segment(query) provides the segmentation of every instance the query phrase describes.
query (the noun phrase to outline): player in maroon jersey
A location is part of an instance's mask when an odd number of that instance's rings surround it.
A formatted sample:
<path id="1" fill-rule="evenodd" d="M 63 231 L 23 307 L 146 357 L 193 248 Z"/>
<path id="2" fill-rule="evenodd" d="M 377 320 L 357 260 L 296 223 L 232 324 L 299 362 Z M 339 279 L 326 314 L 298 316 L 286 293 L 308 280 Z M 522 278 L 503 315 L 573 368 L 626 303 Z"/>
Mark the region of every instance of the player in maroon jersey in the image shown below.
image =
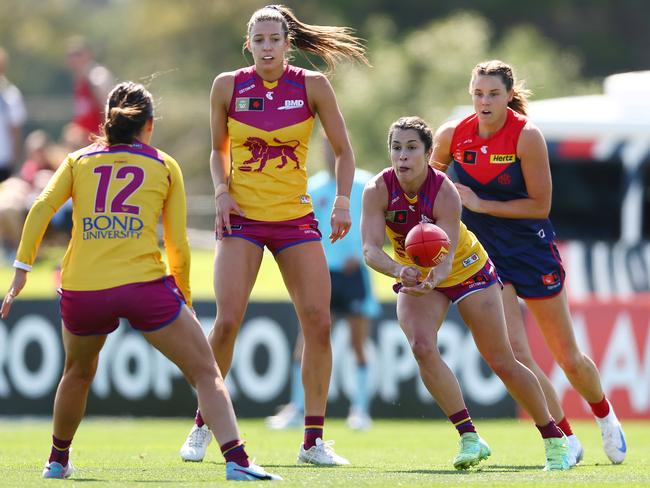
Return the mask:
<path id="1" fill-rule="evenodd" d="M 281 5 L 270 5 L 255 11 L 248 23 L 246 46 L 254 61 L 253 66 L 217 75 L 211 93 L 212 149 L 210 163 L 216 198 L 216 243 L 214 279 L 218 315 L 209 337 L 217 364 L 225 375 L 230 368 L 236 339 L 262 260 L 265 246 L 274 254 L 297 313 L 304 339 L 302 377 L 305 395 L 305 435 L 298 451 L 298 461 L 320 465 L 341 465 L 350 463 L 333 451 L 331 443 L 323 440 L 323 432 L 332 358 L 330 339 L 331 322 L 330 309 L 331 284 L 320 233 L 307 190 L 306 161 L 314 120 L 318 116 L 336 156 L 336 193 L 330 218 L 332 243 L 344 237 L 350 228 L 349 199 L 354 173 L 354 156 L 334 92 L 327 78 L 321 73 L 292 66 L 286 59 L 292 47 L 320 56 L 332 68 L 339 59 L 349 58 L 366 62 L 363 45 L 347 28 L 309 25 L 298 20 L 291 10 Z M 210 438 L 198 412 L 194 426 L 181 450 L 181 457 L 188 461 L 202 461 Z"/>
<path id="2" fill-rule="evenodd" d="M 451 303 L 455 303 L 463 319 L 468 326 L 479 351 L 488 364 L 503 381 L 514 398 L 533 418 L 544 442 L 546 453 L 545 470 L 565 470 L 569 468 L 567 440 L 549 413 L 541 387 L 532 372 L 516 360 L 508 340 L 498 278 L 492 264 L 480 243 L 460 220 L 461 202 L 454 185 L 444 174 L 428 165 L 432 151 L 433 132 L 421 118 L 403 116 L 392 125 L 389 132 L 389 150 L 392 165 L 368 182 L 364 191 L 361 228 L 364 254 L 367 264 L 379 272 L 396 278 L 397 304 L 397 317 L 416 358 L 424 384 L 460 434 L 460 451 L 453 462 L 456 469 L 467 469 L 491 455 L 489 447 L 477 434 L 464 402 L 457 378 L 443 360 L 437 345 L 437 335 Z M 404 251 L 404 240 L 409 231 L 420 222 L 434 223 L 444 229 L 450 240 L 449 254 L 437 266 L 430 268 L 417 267 Z M 384 233 L 389 237 L 394 251 L 392 259 L 384 250 Z"/>

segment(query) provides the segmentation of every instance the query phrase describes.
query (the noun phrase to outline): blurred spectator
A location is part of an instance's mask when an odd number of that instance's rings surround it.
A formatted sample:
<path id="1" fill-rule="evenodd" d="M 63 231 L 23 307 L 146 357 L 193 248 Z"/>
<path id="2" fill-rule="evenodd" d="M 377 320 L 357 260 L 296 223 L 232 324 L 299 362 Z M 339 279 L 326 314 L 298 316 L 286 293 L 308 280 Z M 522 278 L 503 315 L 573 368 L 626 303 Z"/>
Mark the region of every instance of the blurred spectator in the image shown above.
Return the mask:
<path id="1" fill-rule="evenodd" d="M 13 252 L 18 244 L 25 216 L 35 198 L 44 188 L 52 175 L 55 168 L 48 152 L 51 145 L 51 141 L 45 132 L 40 129 L 29 134 L 25 141 L 25 153 L 27 158 L 17 176 L 11 177 L 0 184 L 0 242 L 6 259 L 13 263 Z"/>
<path id="2" fill-rule="evenodd" d="M 88 143 L 89 134 L 99 134 L 99 128 L 103 121 L 104 102 L 114 83 L 114 78 L 107 68 L 97 63 L 94 59 L 92 51 L 85 38 L 77 35 L 68 39 L 67 64 L 74 76 L 74 109 L 71 132 L 77 129 L 76 133 L 72 132 L 76 140 L 80 141 L 80 148 Z"/>
<path id="3" fill-rule="evenodd" d="M 19 177 L 34 187 L 40 171 L 45 171 L 45 175 L 41 174 L 39 178 L 43 178 L 46 174 L 48 181 L 55 168 L 49 153 L 51 145 L 50 139 L 46 132 L 42 130 L 35 130 L 29 134 L 25 140 L 25 147 L 26 159 L 19 172 Z"/>
<path id="4" fill-rule="evenodd" d="M 21 144 L 21 131 L 27 116 L 21 92 L 18 88 L 9 81 L 5 75 L 9 59 L 7 52 L 0 46 L 0 182 L 4 181 L 11 175 L 14 166 L 20 154 Z"/>

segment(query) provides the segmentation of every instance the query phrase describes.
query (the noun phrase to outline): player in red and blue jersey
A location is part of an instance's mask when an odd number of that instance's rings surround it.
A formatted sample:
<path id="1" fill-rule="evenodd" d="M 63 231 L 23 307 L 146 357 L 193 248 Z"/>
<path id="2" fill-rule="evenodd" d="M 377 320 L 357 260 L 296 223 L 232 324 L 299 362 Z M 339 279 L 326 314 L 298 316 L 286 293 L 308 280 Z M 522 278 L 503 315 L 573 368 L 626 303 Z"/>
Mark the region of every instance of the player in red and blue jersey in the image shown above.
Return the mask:
<path id="1" fill-rule="evenodd" d="M 532 358 L 517 297 L 523 298 L 535 318 L 554 357 L 573 386 L 590 405 L 600 427 L 605 453 L 614 464 L 624 461 L 627 448 L 623 431 L 611 405 L 605 396 L 596 366 L 579 348 L 575 337 L 564 284 L 565 274 L 555 242 L 555 232 L 548 217 L 551 205 L 551 175 L 546 143 L 540 131 L 526 116 L 526 98 L 530 92 L 515 84 L 512 68 L 501 61 L 493 60 L 477 64 L 472 73 L 470 87 L 475 113 L 462 120 L 445 123 L 435 134 L 433 164 L 443 170 L 452 162 L 458 181 L 456 185 L 464 206 L 462 219 L 487 250 L 504 284 L 503 297 L 511 343 L 518 358 L 535 372 L 544 390 L 551 411 L 556 419 L 561 419 L 558 424 L 569 437 L 572 464 L 579 462 L 584 452 L 564 415 L 557 395 L 548 379 Z"/>
<path id="2" fill-rule="evenodd" d="M 256 11 L 249 20 L 245 47 L 252 54 L 254 65 L 216 76 L 211 93 L 212 148 L 210 166 L 215 189 L 217 238 L 214 275 L 217 315 L 210 339 L 215 358 L 224 375 L 230 369 L 236 338 L 260 267 L 265 246 L 273 253 L 295 307 L 303 335 L 302 378 L 305 394 L 305 422 L 304 439 L 299 448 L 298 461 L 321 465 L 349 464 L 322 439 L 332 359 L 330 336 L 330 279 L 320 233 L 307 190 L 306 160 L 314 119 L 318 116 L 336 156 L 336 195 L 330 217 L 332 243 L 344 237 L 350 228 L 349 199 L 354 172 L 354 157 L 343 119 L 330 83 L 324 75 L 287 64 L 287 55 L 292 46 L 323 58 L 332 68 L 340 58 L 352 58 L 366 62 L 363 45 L 345 28 L 308 25 L 297 19 L 291 10 L 283 6 L 271 5 Z M 184 460 L 199 461 L 203 459 L 210 437 L 198 412 L 192 429 L 180 453 Z"/>
<path id="3" fill-rule="evenodd" d="M 533 373 L 516 359 L 509 344 L 497 275 L 484 249 L 474 235 L 460 222 L 461 204 L 459 194 L 445 174 L 429 166 L 434 133 L 421 118 L 405 116 L 391 125 L 388 138 L 391 166 L 372 179 L 364 189 L 361 227 L 364 253 L 367 264 L 376 270 L 397 279 L 397 317 L 419 366 L 421 377 L 426 387 L 460 434 L 460 451 L 454 460 L 456 469 L 468 469 L 490 455 L 490 449 L 477 433 L 464 402 L 459 384 L 453 372 L 444 362 L 437 346 L 437 334 L 451 303 L 455 303 L 471 332 L 478 349 L 488 364 L 502 380 L 512 395 L 534 420 L 544 441 L 546 456 L 545 470 L 564 470 L 569 468 L 567 439 L 551 417 L 541 388 Z M 416 267 L 404 251 L 404 240 L 409 231 L 420 222 L 436 223 L 448 234 L 450 242 L 449 254 L 436 266 L 429 269 Z M 383 250 L 385 232 L 393 244 L 394 258 L 389 257 Z"/>
<path id="4" fill-rule="evenodd" d="M 126 82 L 116 86 L 109 94 L 102 137 L 97 137 L 94 144 L 68 155 L 32 207 L 27 217 L 15 262 L 15 275 L 0 312 L 2 318 L 7 317 L 13 301 L 23 288 L 49 221 L 59 207 L 72 197 L 74 222 L 71 239 L 62 264 L 60 298 L 65 367 L 55 398 L 53 416 L 53 442 L 50 457 L 43 472 L 44 478 L 67 478 L 73 474 L 73 466 L 69 459 L 70 444 L 84 414 L 88 392 L 97 368 L 99 354 L 109 334 L 118 327 L 120 318 L 126 318 L 132 327 L 143 332 L 145 338 L 177 365 L 196 389 L 206 419 L 219 441 L 226 461 L 226 478 L 236 480 L 279 479 L 250 463 L 239 434 L 232 404 L 219 371 L 211 357 L 210 348 L 197 319 L 191 310 L 189 279 L 190 254 L 186 231 L 185 191 L 180 167 L 172 157 L 149 145 L 154 123 L 152 96 L 142 85 Z M 171 272 L 169 277 L 158 246 L 157 226 L 162 213 L 164 242 Z"/>

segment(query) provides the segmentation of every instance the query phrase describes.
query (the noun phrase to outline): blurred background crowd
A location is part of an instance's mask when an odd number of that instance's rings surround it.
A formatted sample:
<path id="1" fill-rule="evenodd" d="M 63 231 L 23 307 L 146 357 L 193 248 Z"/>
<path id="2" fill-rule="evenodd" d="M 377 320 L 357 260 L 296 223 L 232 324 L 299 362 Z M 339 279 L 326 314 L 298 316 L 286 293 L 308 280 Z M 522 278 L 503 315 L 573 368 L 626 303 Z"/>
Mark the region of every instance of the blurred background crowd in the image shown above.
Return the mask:
<path id="1" fill-rule="evenodd" d="M 183 167 L 189 197 L 190 225 L 210 228 L 213 211 L 210 195 L 212 191 L 207 169 L 209 151 L 208 94 L 214 75 L 251 63 L 242 52 L 246 21 L 251 12 L 265 3 L 258 0 L 195 0 L 191 1 L 159 0 L 4 0 L 0 5 L 0 176 L 4 181 L 0 187 L 0 235 L 9 260 L 21 227 L 20 217 L 66 153 L 88 143 L 88 135 L 98 123 L 106 93 L 114 82 L 129 79 L 146 83 L 157 98 L 157 115 L 161 119 L 153 142 L 175 156 Z M 388 124 L 401 114 L 418 114 L 434 126 L 448 118 L 454 106 L 468 103 L 467 74 L 478 61 L 497 57 L 515 66 L 537 99 L 600 92 L 603 78 L 611 73 L 646 69 L 650 64 L 650 32 L 644 26 L 650 5 L 642 0 L 517 2 L 513 0 L 418 1 L 348 0 L 286 0 L 299 17 L 310 23 L 352 26 L 367 42 L 372 69 L 359 65 L 345 65 L 331 75 L 348 126 L 359 167 L 374 171 L 386 166 L 385 133 Z M 321 170 L 320 151 L 312 151 L 311 171 Z M 65 210 L 54 226 L 65 230 Z M 294 63 L 308 67 L 313 60 L 298 58 Z"/>

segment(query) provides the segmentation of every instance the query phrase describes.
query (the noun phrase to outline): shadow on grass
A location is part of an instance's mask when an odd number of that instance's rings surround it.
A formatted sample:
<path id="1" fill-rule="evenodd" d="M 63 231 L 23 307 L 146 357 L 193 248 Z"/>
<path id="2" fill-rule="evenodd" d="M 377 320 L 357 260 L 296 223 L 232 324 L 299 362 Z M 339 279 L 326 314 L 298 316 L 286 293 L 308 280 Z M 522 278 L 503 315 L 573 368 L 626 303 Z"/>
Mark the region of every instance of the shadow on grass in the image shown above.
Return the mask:
<path id="1" fill-rule="evenodd" d="M 387 473 L 402 474 L 431 474 L 464 475 L 471 475 L 477 473 L 501 473 L 499 472 L 507 473 L 523 471 L 541 471 L 542 467 L 535 465 L 487 465 L 476 469 L 461 470 L 449 469 L 425 469 L 403 470 L 387 471 Z"/>

